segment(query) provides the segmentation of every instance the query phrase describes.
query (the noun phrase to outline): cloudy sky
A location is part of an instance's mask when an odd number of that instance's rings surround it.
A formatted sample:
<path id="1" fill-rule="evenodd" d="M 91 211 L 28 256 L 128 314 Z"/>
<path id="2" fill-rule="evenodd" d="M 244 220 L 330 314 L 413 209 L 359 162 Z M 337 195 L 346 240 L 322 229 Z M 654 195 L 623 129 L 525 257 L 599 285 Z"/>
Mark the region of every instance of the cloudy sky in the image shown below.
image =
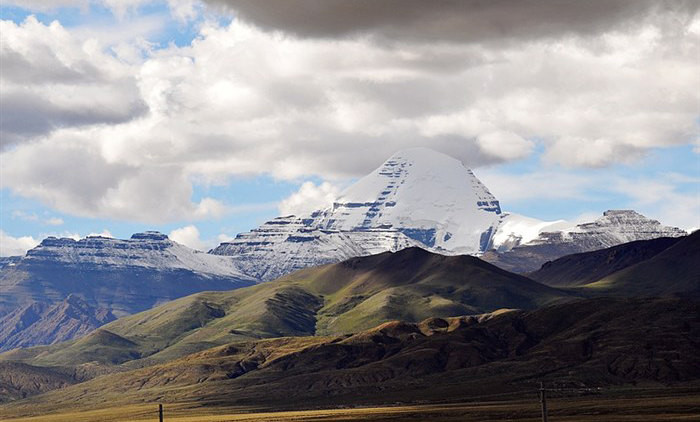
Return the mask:
<path id="1" fill-rule="evenodd" d="M 697 1 L 606 1 L 536 0 L 504 1 L 333 0 L 0 0 L 0 255 L 19 254 L 47 235 L 80 236 L 99 233 L 122 237 L 147 229 L 160 230 L 191 246 L 205 249 L 280 214 L 298 213 L 326 204 L 345 186 L 378 166 L 398 149 L 427 146 L 462 159 L 495 194 L 504 209 L 544 220 L 588 218 L 611 208 L 633 208 L 664 223 L 689 229 L 700 226 L 700 22 Z"/>

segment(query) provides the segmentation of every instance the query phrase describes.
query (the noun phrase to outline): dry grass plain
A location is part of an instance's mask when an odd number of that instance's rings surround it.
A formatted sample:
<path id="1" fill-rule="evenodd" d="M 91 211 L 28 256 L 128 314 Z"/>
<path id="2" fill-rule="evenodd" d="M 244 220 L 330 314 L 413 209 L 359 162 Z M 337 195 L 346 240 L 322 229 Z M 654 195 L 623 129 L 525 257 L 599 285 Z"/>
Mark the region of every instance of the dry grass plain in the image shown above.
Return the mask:
<path id="1" fill-rule="evenodd" d="M 462 403 L 414 405 L 278 411 L 266 411 L 249 408 L 233 408 L 205 407 L 200 404 L 187 403 L 165 404 L 165 422 L 226 422 L 230 421 L 261 422 L 289 421 L 298 422 L 315 421 L 331 422 L 368 420 L 375 421 L 487 421 L 541 421 L 538 398 L 533 394 L 532 398 L 509 401 L 493 401 Z M 700 391 L 668 394 L 661 392 L 656 397 L 647 393 L 631 396 L 590 396 L 573 398 L 553 397 L 548 401 L 549 420 L 558 422 L 589 421 L 623 422 L 640 421 L 700 421 Z M 67 422 L 158 421 L 157 405 L 152 404 L 63 413 L 22 418 L 0 418 L 4 421 L 23 422 Z"/>

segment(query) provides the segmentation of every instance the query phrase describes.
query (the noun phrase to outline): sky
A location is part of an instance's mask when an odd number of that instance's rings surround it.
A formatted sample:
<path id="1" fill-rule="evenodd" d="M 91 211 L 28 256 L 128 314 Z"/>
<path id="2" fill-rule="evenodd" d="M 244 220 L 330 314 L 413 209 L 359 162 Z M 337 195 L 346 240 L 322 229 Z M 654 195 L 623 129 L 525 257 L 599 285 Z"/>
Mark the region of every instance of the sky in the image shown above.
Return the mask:
<path id="1" fill-rule="evenodd" d="M 627 0 L 581 1 L 557 0 L 481 1 L 355 0 L 0 0 L 0 256 L 21 254 L 48 236 L 80 237 L 97 234 L 126 238 L 136 231 L 157 230 L 186 245 L 205 250 L 279 215 L 298 214 L 326 206 L 346 187 L 401 149 L 419 146 L 432 148 L 464 161 L 500 201 L 504 210 L 544 220 L 589 221 L 608 209 L 634 209 L 665 224 L 687 229 L 700 228 L 700 2 Z"/>

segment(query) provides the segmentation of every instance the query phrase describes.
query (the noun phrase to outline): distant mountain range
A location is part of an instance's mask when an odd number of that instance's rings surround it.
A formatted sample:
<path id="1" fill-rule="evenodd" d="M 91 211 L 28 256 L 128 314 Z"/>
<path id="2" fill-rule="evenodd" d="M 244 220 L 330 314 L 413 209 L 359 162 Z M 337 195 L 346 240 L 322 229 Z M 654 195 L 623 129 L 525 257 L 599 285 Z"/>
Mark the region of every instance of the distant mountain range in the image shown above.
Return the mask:
<path id="1" fill-rule="evenodd" d="M 346 189 L 328 208 L 305 215 L 278 217 L 215 248 L 209 253 L 233 257 L 246 274 L 266 282 L 298 269 L 340 261 L 345 259 L 415 246 L 445 255 L 471 254 L 479 256 L 509 271 L 522 273 L 536 270 L 546 262 L 569 254 L 600 249 L 631 241 L 667 237 L 679 237 L 688 234 L 680 229 L 666 226 L 631 210 L 608 210 L 600 218 L 592 222 L 574 225 L 562 221 L 546 222 L 502 211 L 500 203 L 469 169 L 458 160 L 427 148 L 417 148 L 398 152 L 374 171 Z"/>
<path id="2" fill-rule="evenodd" d="M 214 249 L 210 253 L 235 257 L 246 273 L 262 280 L 271 280 L 298 269 L 335 262 L 357 256 L 368 255 L 415 246 L 441 253 L 458 254 L 476 254 L 488 249 L 499 223 L 502 212 L 498 201 L 468 168 L 456 159 L 426 148 L 417 148 L 398 152 L 375 170 L 342 192 L 330 207 L 302 216 L 279 217 Z"/>
<path id="3" fill-rule="evenodd" d="M 551 304 L 569 302 L 585 297 L 598 296 L 652 297 L 661 296 L 700 296 L 700 231 L 680 239 L 670 238 L 633 242 L 604 250 L 567 256 L 546 266 L 528 278 L 502 270 L 475 257 L 439 255 L 417 248 L 351 259 L 340 263 L 300 270 L 278 280 L 232 291 L 198 293 L 110 323 L 80 339 L 58 345 L 21 349 L 0 355 L 0 360 L 15 360 L 48 366 L 69 367 L 84 363 L 106 367 L 124 364 L 135 367 L 163 362 L 215 346 L 237 341 L 288 336 L 335 335 L 358 332 L 391 320 L 415 322 L 431 317 L 448 317 L 510 309 L 533 309 Z M 596 274 L 600 278 L 590 279 L 587 274 Z"/>
<path id="4" fill-rule="evenodd" d="M 537 270 L 545 263 L 569 254 L 601 249 L 630 241 L 686 235 L 683 230 L 666 226 L 630 210 L 610 210 L 593 222 L 571 226 L 563 222 L 546 222 L 502 212 L 499 202 L 468 168 L 455 158 L 424 148 L 399 151 L 373 172 L 346 189 L 330 207 L 302 216 L 279 217 L 206 253 L 193 250 L 174 242 L 158 232 L 138 233 L 126 240 L 92 236 L 81 240 L 48 238 L 23 257 L 3 258 L 0 262 L 0 350 L 62 341 L 78 336 L 117 317 L 129 315 L 196 292 L 229 290 L 271 280 L 304 268 L 339 262 L 352 258 L 417 247 L 444 255 L 474 255 L 512 272 L 526 273 Z M 469 311 L 486 310 L 477 306 Z"/>
<path id="5" fill-rule="evenodd" d="M 509 271 L 525 273 L 537 270 L 547 262 L 566 255 L 597 250 L 633 241 L 653 239 L 663 237 L 682 237 L 688 233 L 678 228 L 663 226 L 660 222 L 648 218 L 632 210 L 607 210 L 602 217 L 592 222 L 579 224 L 572 227 L 549 231 L 552 226 L 544 226 L 536 237 L 524 243 L 520 242 L 521 237 L 511 232 L 502 238 L 508 239 L 482 255 L 483 259 Z M 501 233 L 505 235 L 508 228 L 509 216 L 505 217 Z"/>
<path id="6" fill-rule="evenodd" d="M 435 399 L 482 391 L 502 392 L 531 386 L 541 379 L 588 388 L 638 382 L 682 385 L 700 380 L 700 320 L 696 319 L 700 296 L 700 231 L 684 237 L 636 241 L 596 251 L 556 259 L 528 277 L 507 272 L 472 256 L 446 256 L 415 248 L 355 258 L 334 264 L 300 270 L 278 280 L 230 291 L 197 293 L 109 323 L 80 338 L 58 344 L 18 349 L 0 354 L 0 399 L 12 400 L 55 389 L 62 389 L 16 406 L 3 407 L 3 411 L 32 413 L 76 406 L 93 406 L 106 398 L 117 403 L 159 397 L 178 402 L 192 396 L 227 404 L 275 403 L 292 398 L 321 401 L 337 395 L 350 403 L 411 397 L 429 384 Z M 71 304 L 81 308 L 82 302 L 70 300 Z M 591 298 L 598 295 L 622 298 Z"/>
<path id="7" fill-rule="evenodd" d="M 22 258 L 10 263 L 0 271 L 0 350 L 62 341 L 78 336 L 118 317 L 149 309 L 167 301 L 205 290 L 228 290 L 254 284 L 255 280 L 241 273 L 229 258 L 199 252 L 173 242 L 160 233 L 148 232 L 133 235 L 128 241 L 101 237 L 90 237 L 80 240 L 48 238 Z"/>

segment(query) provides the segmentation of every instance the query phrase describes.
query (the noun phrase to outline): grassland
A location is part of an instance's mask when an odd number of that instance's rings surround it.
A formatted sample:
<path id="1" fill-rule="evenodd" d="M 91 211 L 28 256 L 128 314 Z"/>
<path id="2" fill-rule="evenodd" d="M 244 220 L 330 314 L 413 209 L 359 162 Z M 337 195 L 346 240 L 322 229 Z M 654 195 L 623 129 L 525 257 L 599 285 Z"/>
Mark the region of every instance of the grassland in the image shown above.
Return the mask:
<path id="1" fill-rule="evenodd" d="M 460 403 L 425 404 L 274 411 L 251 408 L 210 408 L 198 403 L 165 404 L 165 420 L 169 422 L 211 422 L 244 421 L 252 422 L 273 421 L 357 421 L 361 420 L 384 421 L 495 421 L 514 420 L 528 422 L 541 420 L 540 405 L 535 391 L 515 400 L 505 401 L 476 401 Z M 664 389 L 651 391 L 641 390 L 613 391 L 598 395 L 578 397 L 557 397 L 555 392 L 548 402 L 549 416 L 551 421 L 598 421 L 617 422 L 642 421 L 689 421 L 700 420 L 700 390 L 682 390 Z M 51 415 L 14 419 L 10 416 L 2 421 L 23 422 L 79 422 L 154 421 L 158 420 L 156 403 L 85 411 L 74 411 Z"/>

